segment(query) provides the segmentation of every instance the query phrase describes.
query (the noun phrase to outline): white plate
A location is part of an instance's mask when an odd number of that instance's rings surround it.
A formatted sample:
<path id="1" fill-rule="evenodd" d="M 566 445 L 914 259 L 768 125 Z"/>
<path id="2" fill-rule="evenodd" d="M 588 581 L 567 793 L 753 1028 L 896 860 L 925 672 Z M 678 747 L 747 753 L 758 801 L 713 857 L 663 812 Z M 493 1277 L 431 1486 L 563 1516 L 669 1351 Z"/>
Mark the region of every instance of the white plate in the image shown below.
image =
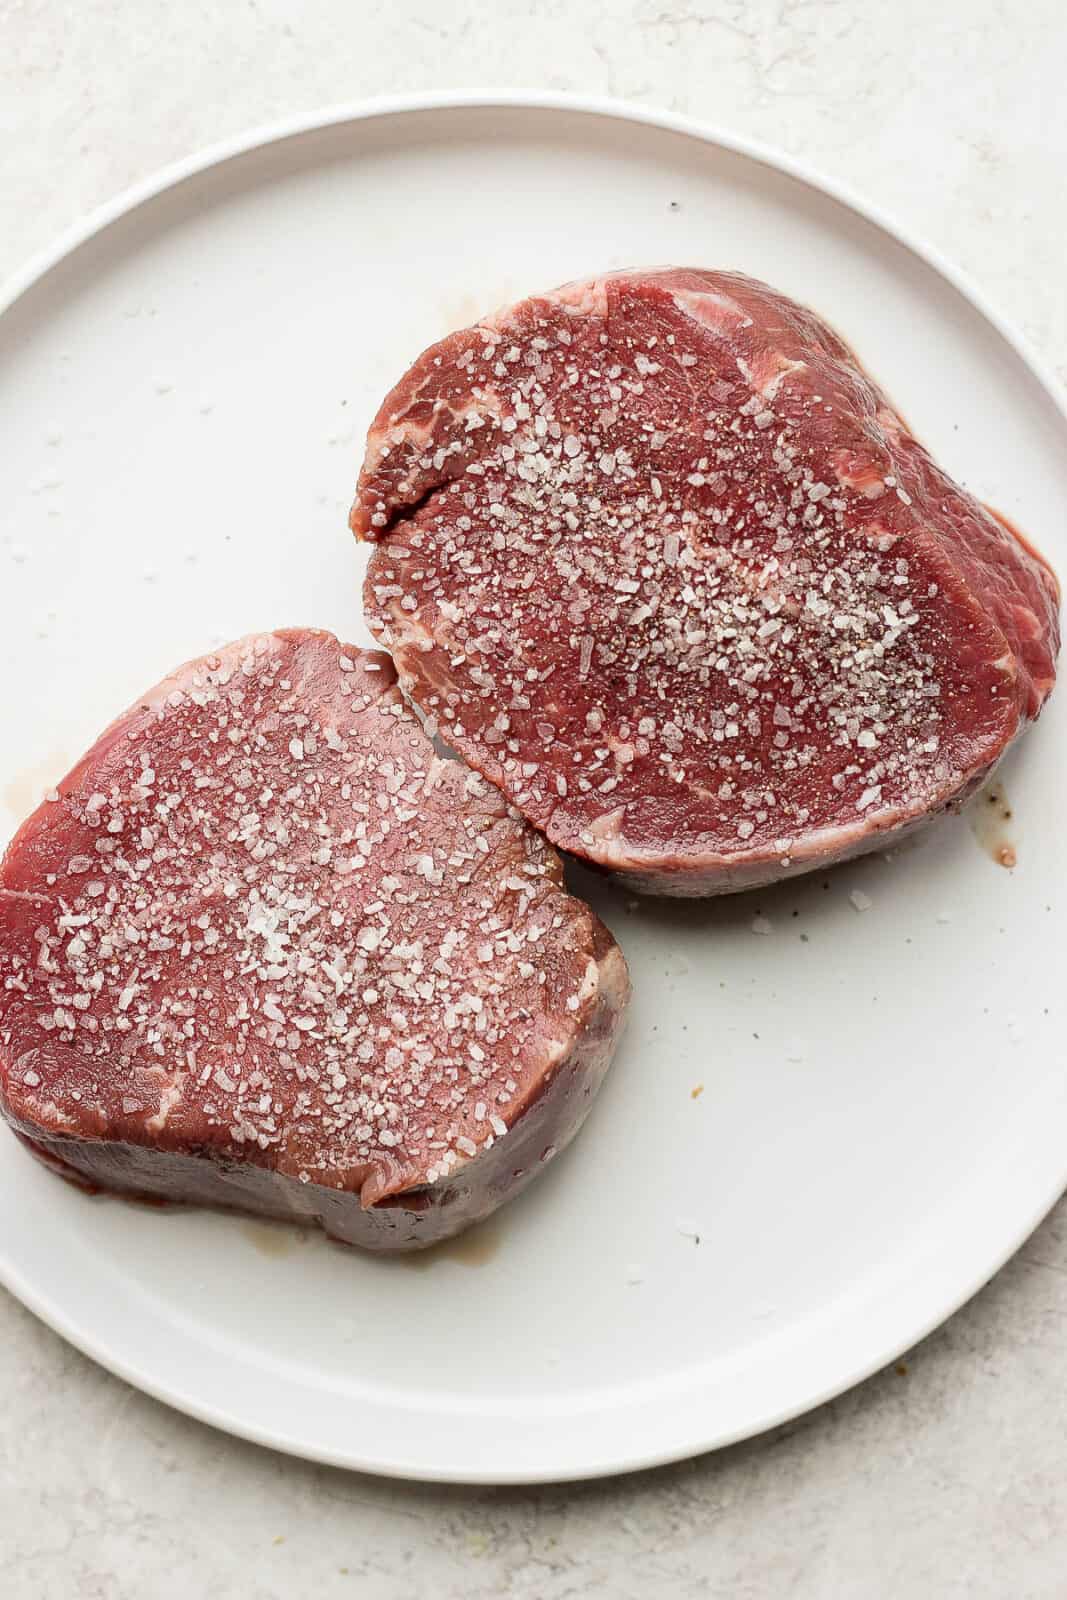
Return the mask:
<path id="1" fill-rule="evenodd" d="M 912 848 L 774 891 L 705 905 L 633 904 L 581 877 L 629 955 L 637 993 L 627 1040 L 584 1134 L 536 1187 L 468 1243 L 414 1266 L 364 1257 L 298 1234 L 203 1213 L 155 1212 L 81 1196 L 0 1136 L 0 1250 L 4 1283 L 70 1340 L 136 1385 L 219 1426 L 295 1453 L 381 1472 L 436 1479 L 522 1481 L 615 1472 L 717 1446 L 792 1416 L 872 1372 L 950 1313 L 1018 1246 L 1067 1183 L 1067 1077 L 1063 1069 L 1065 695 L 1060 695 L 1007 770 L 1018 870 L 996 867 L 964 818 L 947 820 Z M 427 342 L 507 298 L 598 269 L 662 261 L 746 268 L 826 312 L 950 469 L 1014 518 L 1064 568 L 1067 430 L 1058 400 L 1010 336 L 940 262 L 785 162 L 679 121 L 605 106 L 516 98 L 504 103 L 423 101 L 316 119 L 194 161 L 115 205 L 29 274 L 0 322 L 0 454 L 6 473 L 0 552 L 4 832 L 116 711 L 175 663 L 247 630 L 310 622 L 360 641 L 360 556 L 344 527 L 364 429 L 382 391 Z M 753 934 L 757 909 L 774 931 Z"/>

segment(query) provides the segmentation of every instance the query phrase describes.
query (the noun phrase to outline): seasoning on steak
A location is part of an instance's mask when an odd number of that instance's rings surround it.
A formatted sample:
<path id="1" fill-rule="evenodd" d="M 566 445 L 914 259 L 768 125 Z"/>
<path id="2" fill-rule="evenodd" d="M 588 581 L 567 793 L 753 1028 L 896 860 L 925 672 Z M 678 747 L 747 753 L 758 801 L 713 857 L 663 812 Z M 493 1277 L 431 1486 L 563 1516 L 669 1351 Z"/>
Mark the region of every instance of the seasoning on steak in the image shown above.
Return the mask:
<path id="1" fill-rule="evenodd" d="M 964 797 L 1040 709 L 1053 684 L 1059 639 L 1057 582 L 1047 566 L 932 460 L 838 336 L 814 314 L 762 284 L 735 273 L 666 269 L 618 273 L 527 300 L 428 349 L 386 399 L 372 427 L 351 521 L 359 536 L 376 541 L 364 592 L 369 624 L 394 656 L 401 683 L 450 743 L 556 845 L 623 875 L 634 888 L 669 894 L 710 894 L 754 886 L 868 851 Z"/>
<path id="2" fill-rule="evenodd" d="M 33 1151 L 69 1178 L 132 1195 L 218 1205 L 320 1224 L 334 1238 L 380 1250 L 422 1247 L 459 1231 L 520 1190 L 579 1128 L 615 1047 L 629 993 L 625 964 L 615 942 L 586 906 L 564 892 L 559 858 L 476 774 L 440 757 L 401 698 L 387 657 L 346 647 L 324 632 L 288 631 L 250 637 L 180 669 L 118 719 L 20 830 L 0 865 L 0 1110 Z"/>

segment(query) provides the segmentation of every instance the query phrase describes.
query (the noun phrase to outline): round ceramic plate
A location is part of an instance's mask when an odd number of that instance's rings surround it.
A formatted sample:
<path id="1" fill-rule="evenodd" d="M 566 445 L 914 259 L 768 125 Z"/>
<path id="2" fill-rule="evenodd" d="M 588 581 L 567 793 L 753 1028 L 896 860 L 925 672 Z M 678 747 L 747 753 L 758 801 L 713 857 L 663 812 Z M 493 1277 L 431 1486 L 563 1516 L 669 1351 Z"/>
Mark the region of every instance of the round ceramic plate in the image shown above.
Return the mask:
<path id="1" fill-rule="evenodd" d="M 0 1134 L 0 1272 L 9 1288 L 67 1338 L 133 1383 L 215 1425 L 308 1457 L 409 1477 L 505 1482 L 611 1473 L 718 1446 L 802 1412 L 888 1362 L 970 1296 L 1023 1240 L 1067 1183 L 1067 1078 L 1062 1067 L 1067 697 L 1059 697 L 1004 767 L 1001 802 L 984 798 L 904 849 L 770 891 L 703 904 L 637 901 L 574 873 L 626 949 L 637 991 L 627 1037 L 584 1133 L 531 1191 L 466 1240 L 420 1259 L 378 1261 L 297 1232 L 213 1214 L 141 1209 L 68 1189 Z M 509 298 L 601 269 L 665 262 L 743 268 L 818 308 L 844 333 L 949 470 L 1014 519 L 1063 569 L 1067 423 L 1050 388 L 1009 334 L 942 263 L 791 164 L 680 121 L 605 106 L 518 98 L 377 106 L 271 132 L 175 170 L 114 206 L 27 275 L 0 320 L 0 456 L 7 472 L 0 527 L 1 829 L 7 832 L 115 713 L 176 663 L 248 630 L 309 623 L 361 642 L 361 554 L 345 529 L 364 431 L 380 396 L 425 344 Z"/>

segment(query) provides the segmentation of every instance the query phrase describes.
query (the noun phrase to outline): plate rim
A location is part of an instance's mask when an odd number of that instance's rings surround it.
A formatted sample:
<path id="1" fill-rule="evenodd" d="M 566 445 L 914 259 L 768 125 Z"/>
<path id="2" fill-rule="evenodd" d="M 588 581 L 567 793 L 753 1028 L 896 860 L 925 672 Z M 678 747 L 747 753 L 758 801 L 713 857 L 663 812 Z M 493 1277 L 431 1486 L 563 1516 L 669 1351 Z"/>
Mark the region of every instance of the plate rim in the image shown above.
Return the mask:
<path id="1" fill-rule="evenodd" d="M 536 89 L 490 90 L 476 88 L 380 96 L 298 113 L 238 132 L 169 163 L 87 212 L 0 284 L 0 318 L 78 249 L 118 221 L 177 186 L 244 155 L 304 135 L 391 117 L 476 110 L 583 114 L 683 136 L 787 176 L 866 221 L 945 281 L 1010 348 L 1067 427 L 1067 388 L 1016 327 L 957 264 L 878 205 L 800 158 L 702 119 L 610 98 Z M 57 1334 L 107 1370 L 153 1398 L 207 1424 L 261 1446 L 324 1464 L 405 1480 L 474 1485 L 515 1485 L 573 1481 L 612 1476 L 682 1460 L 753 1437 L 815 1409 L 873 1375 L 944 1323 L 987 1284 L 1025 1242 L 1067 1189 L 1067 1161 L 1050 1194 L 1043 1194 L 1013 1238 L 902 1343 L 895 1334 L 886 1345 L 803 1398 L 760 1417 L 741 1428 L 716 1435 L 708 1423 L 669 1448 L 638 1448 L 604 1461 L 590 1450 L 579 1464 L 558 1464 L 550 1471 L 518 1465 L 463 1469 L 332 1449 L 230 1413 L 148 1373 L 86 1332 L 54 1297 L 39 1289 L 13 1262 L 0 1258 L 0 1284 Z"/>
<path id="2" fill-rule="evenodd" d="M 201 147 L 166 164 L 85 213 L 0 282 L 0 317 L 68 256 L 124 216 L 185 181 L 233 159 L 287 139 L 340 126 L 399 115 L 458 110 L 502 110 L 559 111 L 630 122 L 684 136 L 746 158 L 789 177 L 834 200 L 886 234 L 946 280 L 1004 338 L 1042 386 L 1067 422 L 1067 388 L 1013 321 L 1002 314 L 976 282 L 943 251 L 904 225 L 889 211 L 863 196 L 849 184 L 825 174 L 815 165 L 764 142 L 690 115 L 635 104 L 610 96 L 584 96 L 565 91 L 460 89 L 367 97 L 263 122 Z"/>

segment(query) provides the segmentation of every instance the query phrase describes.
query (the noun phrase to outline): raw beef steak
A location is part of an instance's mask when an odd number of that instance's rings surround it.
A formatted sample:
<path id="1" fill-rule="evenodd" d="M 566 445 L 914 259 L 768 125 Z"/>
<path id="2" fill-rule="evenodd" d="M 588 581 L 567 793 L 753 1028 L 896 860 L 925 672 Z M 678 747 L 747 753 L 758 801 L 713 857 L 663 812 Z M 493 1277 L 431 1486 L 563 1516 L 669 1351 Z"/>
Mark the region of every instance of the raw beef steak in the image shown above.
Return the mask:
<path id="1" fill-rule="evenodd" d="M 218 1205 L 319 1224 L 336 1238 L 378 1250 L 423 1247 L 462 1229 L 520 1190 L 575 1133 L 608 1066 L 629 994 L 626 968 L 617 946 L 590 910 L 563 890 L 560 858 L 474 773 L 438 756 L 399 694 L 388 658 L 343 646 L 324 632 L 288 631 L 250 637 L 180 669 L 118 719 L 16 835 L 0 867 L 0 1109 L 33 1151 L 69 1178 L 132 1195 Z"/>
<path id="2" fill-rule="evenodd" d="M 1039 711 L 1055 680 L 1059 590 L 1049 567 L 934 463 L 837 335 L 814 314 L 762 284 L 735 273 L 666 269 L 618 273 L 527 300 L 427 350 L 386 399 L 371 429 L 351 526 L 377 543 L 364 590 L 369 623 L 393 655 L 402 684 L 452 744 L 558 846 L 626 876 L 636 889 L 693 896 L 742 889 L 854 856 L 962 799 Z"/>

